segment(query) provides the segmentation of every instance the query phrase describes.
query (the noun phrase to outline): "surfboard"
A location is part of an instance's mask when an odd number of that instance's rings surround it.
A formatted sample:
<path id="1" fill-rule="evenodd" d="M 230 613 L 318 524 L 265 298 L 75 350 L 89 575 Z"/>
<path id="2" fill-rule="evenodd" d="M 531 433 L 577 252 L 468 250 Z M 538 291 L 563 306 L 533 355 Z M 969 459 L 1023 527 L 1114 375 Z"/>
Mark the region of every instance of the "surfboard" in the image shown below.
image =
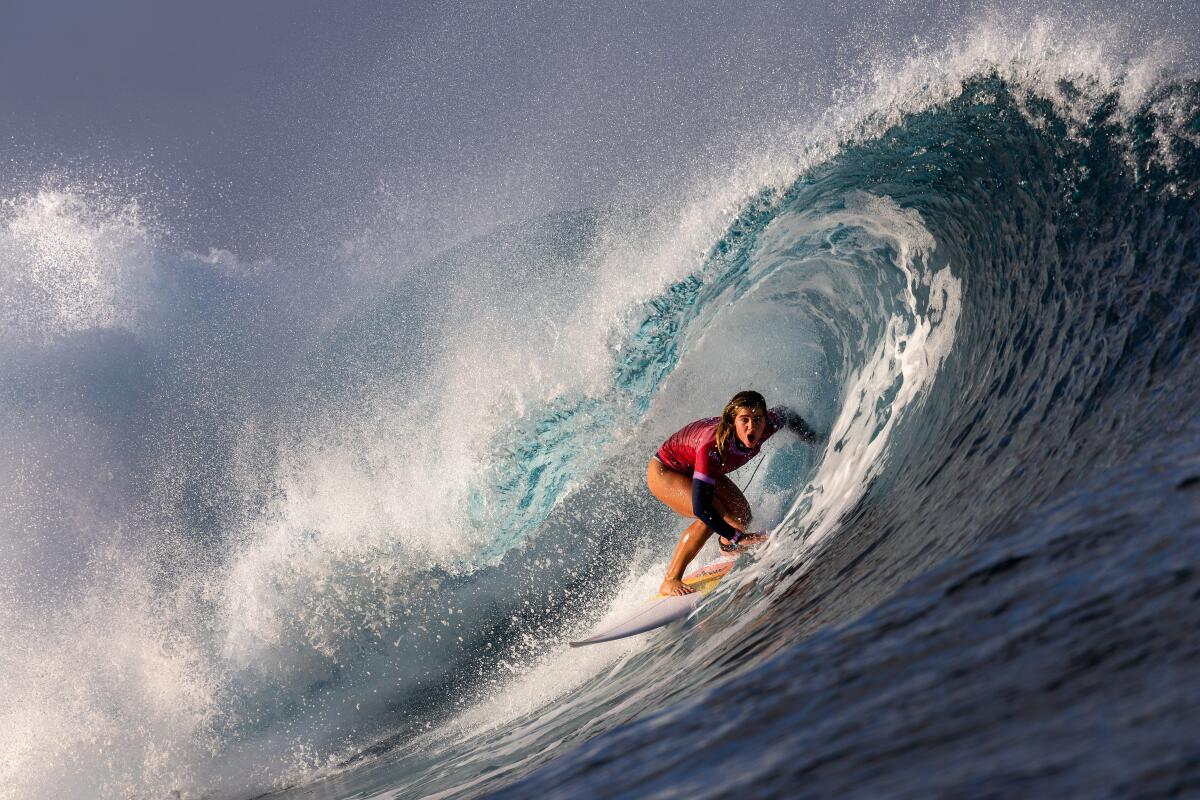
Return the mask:
<path id="1" fill-rule="evenodd" d="M 737 559 L 737 555 L 729 555 L 699 567 L 682 578 L 684 583 L 696 589 L 692 594 L 673 596 L 656 595 L 645 606 L 617 623 L 585 639 L 568 643 L 572 648 L 612 641 L 640 634 L 666 625 L 673 621 L 687 616 L 696 610 L 706 595 L 712 592 L 729 571 Z"/>

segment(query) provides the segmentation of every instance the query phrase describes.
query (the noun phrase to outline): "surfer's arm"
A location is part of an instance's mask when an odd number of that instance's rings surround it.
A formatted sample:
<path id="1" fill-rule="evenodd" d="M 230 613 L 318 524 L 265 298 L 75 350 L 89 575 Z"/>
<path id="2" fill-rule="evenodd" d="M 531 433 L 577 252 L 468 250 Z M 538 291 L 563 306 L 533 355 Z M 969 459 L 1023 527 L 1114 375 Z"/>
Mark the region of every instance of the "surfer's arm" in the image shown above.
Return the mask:
<path id="1" fill-rule="evenodd" d="M 727 523 L 715 506 L 716 489 L 715 485 L 695 476 L 692 482 L 692 506 L 695 517 L 703 522 L 720 536 L 736 543 L 741 537 L 743 533 Z"/>
<path id="2" fill-rule="evenodd" d="M 777 417 L 781 426 L 793 432 L 804 442 L 813 444 L 825 441 L 827 436 L 817 433 L 804 419 L 799 413 L 785 406 L 781 406 L 771 410 Z"/>

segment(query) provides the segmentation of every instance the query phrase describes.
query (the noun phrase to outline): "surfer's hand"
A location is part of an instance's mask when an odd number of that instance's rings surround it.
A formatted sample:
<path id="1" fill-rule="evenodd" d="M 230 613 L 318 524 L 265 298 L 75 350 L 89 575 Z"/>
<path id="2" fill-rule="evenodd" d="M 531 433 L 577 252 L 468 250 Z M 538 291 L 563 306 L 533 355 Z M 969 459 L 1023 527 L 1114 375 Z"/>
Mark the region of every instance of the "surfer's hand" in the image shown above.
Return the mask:
<path id="1" fill-rule="evenodd" d="M 685 595 L 695 592 L 695 589 L 683 583 L 681 580 L 668 578 L 664 580 L 660 586 L 660 594 L 666 596 Z"/>
<path id="2" fill-rule="evenodd" d="M 719 538 L 720 551 L 727 553 L 739 553 L 756 547 L 766 543 L 769 536 L 765 533 L 753 532 L 755 533 L 744 533 L 740 538 L 737 544 L 735 545 L 723 537 Z"/>

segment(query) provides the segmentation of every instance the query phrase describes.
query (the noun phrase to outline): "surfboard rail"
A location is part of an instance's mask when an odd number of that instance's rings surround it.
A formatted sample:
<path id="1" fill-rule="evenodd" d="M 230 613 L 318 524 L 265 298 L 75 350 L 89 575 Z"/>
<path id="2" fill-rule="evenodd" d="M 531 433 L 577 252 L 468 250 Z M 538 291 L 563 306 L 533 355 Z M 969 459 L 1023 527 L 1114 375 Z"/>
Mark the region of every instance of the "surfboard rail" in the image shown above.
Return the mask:
<path id="1" fill-rule="evenodd" d="M 697 590 L 691 594 L 673 596 L 655 595 L 646 605 L 614 624 L 585 639 L 569 642 L 569 646 L 574 648 L 622 639 L 659 628 L 693 613 L 708 594 L 712 592 L 733 566 L 737 556 L 724 556 L 719 559 L 698 567 L 683 578 L 683 582 Z"/>

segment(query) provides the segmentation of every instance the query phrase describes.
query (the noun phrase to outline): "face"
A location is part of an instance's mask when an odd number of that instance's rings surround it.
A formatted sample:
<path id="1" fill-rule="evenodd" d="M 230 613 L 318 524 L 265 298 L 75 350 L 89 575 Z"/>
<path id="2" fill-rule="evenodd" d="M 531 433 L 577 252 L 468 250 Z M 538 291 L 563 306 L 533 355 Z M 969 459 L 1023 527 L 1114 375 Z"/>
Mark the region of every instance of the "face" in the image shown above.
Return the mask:
<path id="1" fill-rule="evenodd" d="M 752 448 L 762 441 L 766 425 L 766 415 L 764 409 L 739 407 L 734 412 L 734 424 L 736 436 L 743 447 Z"/>

